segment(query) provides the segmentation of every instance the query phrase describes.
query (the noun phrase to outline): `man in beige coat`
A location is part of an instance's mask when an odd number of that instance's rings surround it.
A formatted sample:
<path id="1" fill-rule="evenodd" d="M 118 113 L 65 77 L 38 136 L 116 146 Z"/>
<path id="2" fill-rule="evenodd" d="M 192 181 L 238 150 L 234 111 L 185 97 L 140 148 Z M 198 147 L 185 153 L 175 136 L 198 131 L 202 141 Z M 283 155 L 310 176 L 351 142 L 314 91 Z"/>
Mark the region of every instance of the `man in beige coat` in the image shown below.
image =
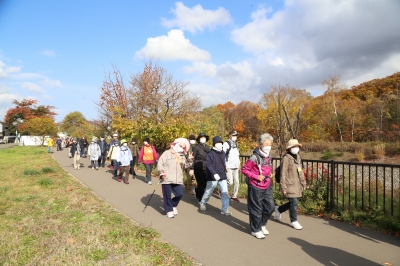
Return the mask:
<path id="1" fill-rule="evenodd" d="M 299 230 L 303 228 L 297 220 L 298 198 L 302 197 L 302 193 L 306 188 L 306 182 L 302 167 L 302 163 L 301 158 L 299 154 L 300 147 L 302 146 L 297 139 L 292 139 L 288 141 L 286 154 L 282 157 L 281 164 L 281 177 L 280 184 L 282 193 L 290 200 L 286 203 L 280 206 L 275 206 L 275 211 L 276 219 L 279 220 L 281 219 L 281 213 L 289 210 L 289 214 L 291 223 L 290 224 L 294 229 Z"/>
<path id="2" fill-rule="evenodd" d="M 188 140 L 184 138 L 178 138 L 171 144 L 171 148 L 163 153 L 160 157 L 158 161 L 157 167 L 160 175 L 162 187 L 164 205 L 164 209 L 166 213 L 168 218 L 174 218 L 178 214 L 177 207 L 181 199 L 183 194 L 182 190 L 183 178 L 183 169 L 185 166 L 186 160 L 184 155 L 189 151 L 190 145 Z M 173 198 L 171 198 L 171 193 L 175 194 Z"/>

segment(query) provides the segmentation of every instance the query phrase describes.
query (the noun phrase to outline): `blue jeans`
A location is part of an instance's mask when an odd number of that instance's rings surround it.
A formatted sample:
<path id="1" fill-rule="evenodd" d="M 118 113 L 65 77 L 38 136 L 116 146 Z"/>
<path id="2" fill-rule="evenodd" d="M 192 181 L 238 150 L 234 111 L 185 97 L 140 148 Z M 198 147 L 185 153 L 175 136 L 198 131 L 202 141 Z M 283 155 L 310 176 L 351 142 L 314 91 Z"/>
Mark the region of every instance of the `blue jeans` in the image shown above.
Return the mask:
<path id="1" fill-rule="evenodd" d="M 112 163 L 113 169 L 114 167 L 113 174 L 115 176 L 117 176 L 119 165 L 118 161 L 116 160 L 112 160 L 111 165 Z"/>
<path id="2" fill-rule="evenodd" d="M 278 208 L 278 211 L 281 213 L 287 211 L 285 210 L 289 210 L 289 215 L 291 223 L 292 222 L 297 221 L 297 216 L 298 202 L 298 198 L 289 198 L 289 202 L 286 203 L 282 205 Z"/>
<path id="3" fill-rule="evenodd" d="M 52 153 L 52 146 L 48 146 L 48 153 Z"/>
<path id="4" fill-rule="evenodd" d="M 221 180 L 219 181 L 207 181 L 206 189 L 202 198 L 201 201 L 202 204 L 206 204 L 209 200 L 216 186 L 218 185 L 220 191 L 222 196 L 221 198 L 222 204 L 222 211 L 227 211 L 229 206 L 229 198 L 227 185 L 227 181 L 225 180 Z"/>

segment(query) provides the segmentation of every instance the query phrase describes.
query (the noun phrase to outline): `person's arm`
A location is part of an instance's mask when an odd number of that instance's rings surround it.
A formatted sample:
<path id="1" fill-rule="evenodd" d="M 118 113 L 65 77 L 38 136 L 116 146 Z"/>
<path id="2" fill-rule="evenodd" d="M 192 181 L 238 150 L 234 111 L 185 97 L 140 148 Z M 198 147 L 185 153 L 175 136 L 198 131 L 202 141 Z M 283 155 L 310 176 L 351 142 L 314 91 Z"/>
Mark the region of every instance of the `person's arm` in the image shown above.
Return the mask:
<path id="1" fill-rule="evenodd" d="M 143 159 L 144 147 L 144 145 L 140 150 L 138 161 L 138 163 L 141 163 Z"/>
<path id="2" fill-rule="evenodd" d="M 242 173 L 247 177 L 250 179 L 254 179 L 259 180 L 259 172 L 257 163 L 252 160 L 255 158 L 253 154 L 246 162 L 244 166 L 242 168 Z M 257 172 L 254 171 L 254 169 L 257 169 Z"/>
<path id="3" fill-rule="evenodd" d="M 216 176 L 214 175 L 218 174 L 214 168 L 213 164 L 214 162 L 214 157 L 212 152 L 211 152 L 207 154 L 206 162 L 206 166 L 208 170 L 211 174 L 212 176 Z"/>
<path id="4" fill-rule="evenodd" d="M 288 172 L 289 166 L 289 158 L 286 156 L 284 156 L 281 161 L 281 165 L 280 163 L 281 169 L 281 178 L 280 183 L 281 189 L 284 195 L 286 195 L 287 189 Z"/>

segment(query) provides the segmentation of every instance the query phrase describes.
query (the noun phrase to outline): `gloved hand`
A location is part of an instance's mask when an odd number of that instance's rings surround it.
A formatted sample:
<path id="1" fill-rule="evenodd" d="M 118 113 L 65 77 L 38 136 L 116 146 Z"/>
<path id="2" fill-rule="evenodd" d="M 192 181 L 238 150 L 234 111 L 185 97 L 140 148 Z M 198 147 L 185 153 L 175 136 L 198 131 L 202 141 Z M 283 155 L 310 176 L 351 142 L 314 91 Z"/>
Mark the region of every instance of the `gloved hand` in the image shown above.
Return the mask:
<path id="1" fill-rule="evenodd" d="M 218 181 L 220 180 L 220 176 L 217 174 L 215 174 L 214 177 L 215 180 Z"/>
<path id="2" fill-rule="evenodd" d="M 119 163 L 117 164 L 121 166 L 123 164 L 121 162 L 117 162 Z"/>
<path id="3" fill-rule="evenodd" d="M 189 176 L 193 177 L 194 175 L 194 170 L 189 170 Z"/>

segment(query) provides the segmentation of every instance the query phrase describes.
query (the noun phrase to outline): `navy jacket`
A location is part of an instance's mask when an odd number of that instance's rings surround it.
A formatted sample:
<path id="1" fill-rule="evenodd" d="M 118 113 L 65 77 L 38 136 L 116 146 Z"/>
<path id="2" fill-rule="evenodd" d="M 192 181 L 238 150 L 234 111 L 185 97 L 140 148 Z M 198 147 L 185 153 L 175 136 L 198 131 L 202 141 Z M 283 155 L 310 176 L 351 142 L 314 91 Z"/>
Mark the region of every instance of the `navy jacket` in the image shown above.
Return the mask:
<path id="1" fill-rule="evenodd" d="M 100 149 L 102 154 L 105 154 L 108 150 L 108 145 L 105 140 L 101 141 L 102 140 L 98 140 L 97 144 L 99 145 Z"/>
<path id="2" fill-rule="evenodd" d="M 225 153 L 223 150 L 219 151 L 215 150 L 216 149 L 211 149 L 211 150 L 207 155 L 206 163 L 207 169 L 206 181 L 216 181 L 214 177 L 215 174 L 219 174 L 220 180 L 227 180 L 225 158 Z"/>

